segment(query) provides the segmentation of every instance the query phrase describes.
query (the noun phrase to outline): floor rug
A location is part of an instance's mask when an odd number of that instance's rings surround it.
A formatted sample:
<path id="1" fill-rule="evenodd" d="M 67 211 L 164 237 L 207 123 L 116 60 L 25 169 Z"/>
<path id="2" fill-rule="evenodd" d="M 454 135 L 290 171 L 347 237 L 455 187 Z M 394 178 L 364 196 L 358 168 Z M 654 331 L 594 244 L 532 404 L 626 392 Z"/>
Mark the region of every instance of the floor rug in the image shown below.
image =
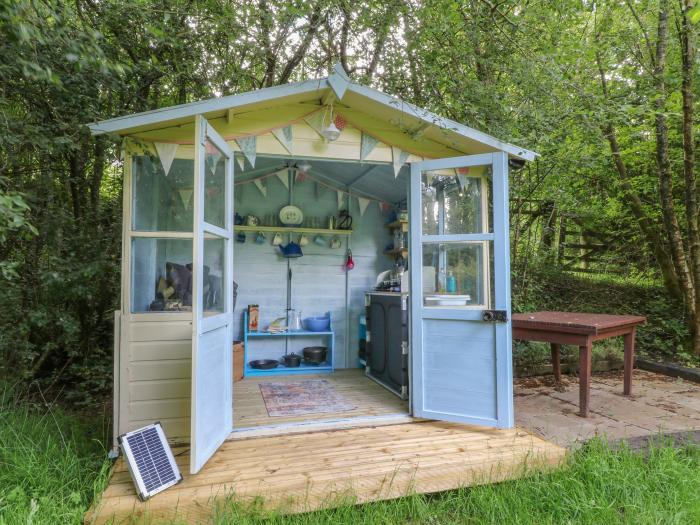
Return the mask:
<path id="1" fill-rule="evenodd" d="M 342 412 L 352 410 L 355 406 L 335 391 L 331 385 L 325 380 L 318 380 L 314 379 L 291 382 L 264 382 L 259 384 L 269 417 L 291 416 L 298 415 Z"/>

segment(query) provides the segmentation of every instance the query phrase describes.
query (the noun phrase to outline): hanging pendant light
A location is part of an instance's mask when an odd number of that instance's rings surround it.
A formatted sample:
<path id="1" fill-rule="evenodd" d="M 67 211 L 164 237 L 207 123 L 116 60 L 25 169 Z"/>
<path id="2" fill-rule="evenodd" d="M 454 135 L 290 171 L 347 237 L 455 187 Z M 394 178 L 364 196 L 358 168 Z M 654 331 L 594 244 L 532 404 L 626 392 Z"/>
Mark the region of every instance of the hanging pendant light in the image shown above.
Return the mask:
<path id="1" fill-rule="evenodd" d="M 340 135 L 340 131 L 336 125 L 333 114 L 333 110 L 332 103 L 329 109 L 330 113 L 330 117 L 328 126 L 323 129 L 321 133 L 324 138 L 329 142 L 333 142 L 338 139 Z"/>
<path id="2" fill-rule="evenodd" d="M 353 261 L 352 253 L 350 249 L 348 249 L 347 251 L 346 258 L 347 256 L 345 266 L 348 271 L 352 270 L 355 266 L 354 259 Z"/>

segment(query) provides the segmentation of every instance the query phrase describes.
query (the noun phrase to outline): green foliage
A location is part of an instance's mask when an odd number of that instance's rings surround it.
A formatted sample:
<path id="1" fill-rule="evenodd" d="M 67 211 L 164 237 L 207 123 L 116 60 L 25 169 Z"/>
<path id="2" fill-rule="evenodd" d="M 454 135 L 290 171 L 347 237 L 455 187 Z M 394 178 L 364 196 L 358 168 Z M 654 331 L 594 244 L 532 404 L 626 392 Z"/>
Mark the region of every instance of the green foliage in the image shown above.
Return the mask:
<path id="1" fill-rule="evenodd" d="M 611 276 L 600 278 L 580 277 L 546 265 L 530 267 L 528 273 L 513 276 L 513 311 L 520 312 L 543 310 L 551 310 L 642 315 L 646 315 L 649 321 L 638 329 L 636 347 L 638 355 L 654 359 L 680 362 L 694 366 L 700 365 L 698 358 L 686 351 L 687 346 L 688 330 L 685 323 L 683 306 L 669 297 L 664 288 L 655 282 L 636 283 L 630 279 L 617 279 Z M 515 354 L 516 360 L 533 362 L 549 360 L 549 348 L 539 345 L 534 355 L 523 353 L 525 345 L 519 344 Z M 621 351 L 621 340 L 601 349 L 605 351 Z"/>
<path id="2" fill-rule="evenodd" d="M 103 419 L 101 428 L 99 419 L 92 417 L 88 419 L 67 413 L 57 407 L 31 401 L 23 394 L 15 392 L 8 385 L 0 385 L 0 525 L 11 525 L 22 523 L 39 525 L 80 523 L 90 503 L 102 489 L 107 478 L 109 464 L 106 460 L 105 437 L 108 430 L 107 421 Z"/>
<path id="3" fill-rule="evenodd" d="M 683 524 L 700 522 L 700 497 L 696 491 L 700 480 L 700 448 L 693 446 L 676 449 L 663 442 L 658 443 L 645 454 L 623 447 L 613 450 L 603 440 L 594 440 L 571 455 L 563 468 L 551 473 L 538 473 L 518 480 L 447 492 L 431 496 L 420 495 L 358 506 L 345 505 L 333 510 L 290 516 L 281 516 L 260 511 L 252 512 L 233 506 L 222 511 L 215 523 L 249 525 L 261 523 L 272 524 L 391 524 L 396 523 L 425 524 L 499 524 L 510 523 L 539 525 L 572 523 L 583 524 Z"/>

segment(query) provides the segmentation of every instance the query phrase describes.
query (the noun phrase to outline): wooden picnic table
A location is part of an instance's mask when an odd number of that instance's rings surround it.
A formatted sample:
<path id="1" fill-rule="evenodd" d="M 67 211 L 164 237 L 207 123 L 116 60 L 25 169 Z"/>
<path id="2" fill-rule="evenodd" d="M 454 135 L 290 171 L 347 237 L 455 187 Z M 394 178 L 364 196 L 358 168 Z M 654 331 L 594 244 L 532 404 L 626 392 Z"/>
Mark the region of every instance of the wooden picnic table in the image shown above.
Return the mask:
<path id="1" fill-rule="evenodd" d="M 592 343 L 596 341 L 619 336 L 624 336 L 624 395 L 630 395 L 632 390 L 632 372 L 634 364 L 634 350 L 637 325 L 647 322 L 645 316 L 580 313 L 548 311 L 512 314 L 513 339 L 528 341 L 550 342 L 554 377 L 558 383 L 561 379 L 560 356 L 560 345 L 565 344 L 577 345 L 579 349 L 579 379 L 580 415 L 588 418 L 590 396 Z"/>

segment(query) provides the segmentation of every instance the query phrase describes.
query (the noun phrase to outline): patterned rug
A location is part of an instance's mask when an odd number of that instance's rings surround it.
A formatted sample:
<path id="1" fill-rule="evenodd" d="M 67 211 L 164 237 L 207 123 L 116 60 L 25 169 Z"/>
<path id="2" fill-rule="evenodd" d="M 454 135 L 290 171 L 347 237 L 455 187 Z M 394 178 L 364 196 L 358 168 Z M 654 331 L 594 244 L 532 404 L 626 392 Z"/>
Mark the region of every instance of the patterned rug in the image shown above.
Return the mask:
<path id="1" fill-rule="evenodd" d="M 319 380 L 314 379 L 294 382 L 264 382 L 259 384 L 269 417 L 291 416 L 298 415 L 342 412 L 351 410 L 356 407 L 335 391 L 331 385 L 325 380 Z"/>

